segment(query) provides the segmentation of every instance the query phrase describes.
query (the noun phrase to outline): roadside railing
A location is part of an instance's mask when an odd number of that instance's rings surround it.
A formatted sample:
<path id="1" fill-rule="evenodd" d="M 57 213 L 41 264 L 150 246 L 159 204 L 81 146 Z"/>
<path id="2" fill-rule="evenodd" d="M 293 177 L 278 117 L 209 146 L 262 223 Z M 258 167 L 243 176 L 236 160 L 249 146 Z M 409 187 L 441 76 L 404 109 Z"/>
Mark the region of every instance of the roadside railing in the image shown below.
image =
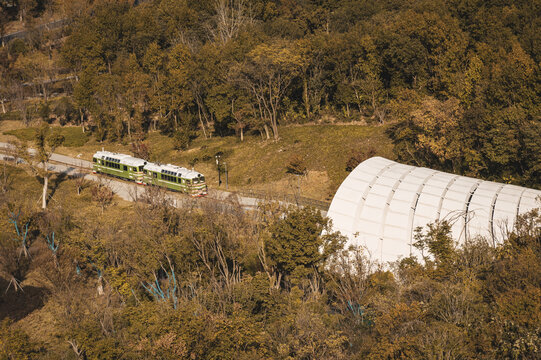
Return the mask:
<path id="1" fill-rule="evenodd" d="M 266 199 L 280 201 L 306 207 L 313 207 L 320 210 L 328 211 L 331 202 L 322 201 L 301 196 L 294 194 L 290 194 L 276 193 L 263 190 L 247 189 L 241 189 L 234 192 L 240 196 L 259 199 Z"/>

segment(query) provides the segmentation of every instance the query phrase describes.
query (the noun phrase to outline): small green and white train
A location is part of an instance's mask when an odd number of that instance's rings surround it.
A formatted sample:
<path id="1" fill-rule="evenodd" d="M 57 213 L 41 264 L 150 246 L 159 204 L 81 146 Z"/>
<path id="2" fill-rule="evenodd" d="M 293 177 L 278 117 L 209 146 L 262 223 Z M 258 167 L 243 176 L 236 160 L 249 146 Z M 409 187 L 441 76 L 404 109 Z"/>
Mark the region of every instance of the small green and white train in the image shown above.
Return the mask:
<path id="1" fill-rule="evenodd" d="M 164 165 L 150 162 L 129 155 L 104 151 L 97 151 L 93 157 L 93 172 L 105 174 L 136 182 L 138 184 L 159 186 L 188 194 L 192 196 L 203 196 L 207 194 L 207 187 L 204 176 L 198 172 L 174 165 L 168 164 Z"/>

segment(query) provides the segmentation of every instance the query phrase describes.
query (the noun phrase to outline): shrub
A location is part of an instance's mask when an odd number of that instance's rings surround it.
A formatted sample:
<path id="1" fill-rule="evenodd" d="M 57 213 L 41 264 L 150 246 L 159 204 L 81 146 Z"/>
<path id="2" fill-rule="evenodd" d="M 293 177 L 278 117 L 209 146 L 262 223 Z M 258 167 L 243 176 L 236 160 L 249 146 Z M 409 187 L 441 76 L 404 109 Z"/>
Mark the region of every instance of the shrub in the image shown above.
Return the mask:
<path id="1" fill-rule="evenodd" d="M 295 154 L 290 158 L 288 163 L 286 167 L 286 172 L 289 173 L 297 175 L 302 175 L 306 174 L 307 168 L 305 163 L 303 157 L 297 154 Z"/>
<path id="2" fill-rule="evenodd" d="M 369 145 L 369 146 L 363 149 L 353 151 L 351 156 L 346 163 L 346 171 L 350 172 L 354 170 L 359 164 L 369 158 L 373 157 L 376 153 L 376 149 L 371 145 Z"/>

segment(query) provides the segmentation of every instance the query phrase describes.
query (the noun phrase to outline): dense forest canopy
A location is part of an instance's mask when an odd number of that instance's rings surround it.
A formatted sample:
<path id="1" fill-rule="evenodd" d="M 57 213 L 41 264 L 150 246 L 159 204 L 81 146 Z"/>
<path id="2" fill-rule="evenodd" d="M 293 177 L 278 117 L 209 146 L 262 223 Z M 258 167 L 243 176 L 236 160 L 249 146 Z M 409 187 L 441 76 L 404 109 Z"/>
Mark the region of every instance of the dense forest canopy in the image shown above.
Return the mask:
<path id="1" fill-rule="evenodd" d="M 24 94 L 23 83 L 32 83 L 47 105 L 50 89 L 58 79 L 74 75 L 59 88 L 69 96 L 50 110 L 65 122 L 81 123 L 90 128 L 98 139 L 116 140 L 142 138 L 149 129 L 158 129 L 173 136 L 179 149 L 185 149 L 198 131 L 205 137 L 231 134 L 258 133 L 267 138 L 279 139 L 279 125 L 306 123 L 325 119 L 387 124 L 389 136 L 394 140 L 396 157 L 401 161 L 468 175 L 538 187 L 541 179 L 541 126 L 540 117 L 541 3 L 537 1 L 491 1 L 459 0 L 415 1 L 375 1 L 365 0 L 327 1 L 159 0 L 138 2 L 120 1 L 13 1 L 1 2 L 4 19 L 16 20 L 51 12 L 69 20 L 69 26 L 59 32 L 13 40 L 1 50 L 2 94 L 26 119 L 30 111 L 20 99 Z"/>

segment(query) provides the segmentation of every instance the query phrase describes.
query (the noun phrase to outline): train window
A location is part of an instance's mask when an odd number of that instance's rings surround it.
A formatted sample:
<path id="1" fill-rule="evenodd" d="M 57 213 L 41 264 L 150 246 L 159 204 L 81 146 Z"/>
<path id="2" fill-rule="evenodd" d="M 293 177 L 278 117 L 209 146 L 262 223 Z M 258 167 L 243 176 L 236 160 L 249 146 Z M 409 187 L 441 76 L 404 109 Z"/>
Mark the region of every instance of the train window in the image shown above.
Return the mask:
<path id="1" fill-rule="evenodd" d="M 143 171 L 143 166 L 139 166 L 139 170 L 140 172 Z M 145 171 L 145 173 L 146 173 L 146 172 Z"/>
<path id="2" fill-rule="evenodd" d="M 127 171 L 128 169 L 128 167 L 124 165 L 123 168 L 124 171 Z"/>
<path id="3" fill-rule="evenodd" d="M 153 177 L 156 178 L 157 178 L 157 173 L 153 173 Z"/>
<path id="4" fill-rule="evenodd" d="M 97 162 L 96 158 L 93 158 L 93 162 L 96 163 Z"/>

